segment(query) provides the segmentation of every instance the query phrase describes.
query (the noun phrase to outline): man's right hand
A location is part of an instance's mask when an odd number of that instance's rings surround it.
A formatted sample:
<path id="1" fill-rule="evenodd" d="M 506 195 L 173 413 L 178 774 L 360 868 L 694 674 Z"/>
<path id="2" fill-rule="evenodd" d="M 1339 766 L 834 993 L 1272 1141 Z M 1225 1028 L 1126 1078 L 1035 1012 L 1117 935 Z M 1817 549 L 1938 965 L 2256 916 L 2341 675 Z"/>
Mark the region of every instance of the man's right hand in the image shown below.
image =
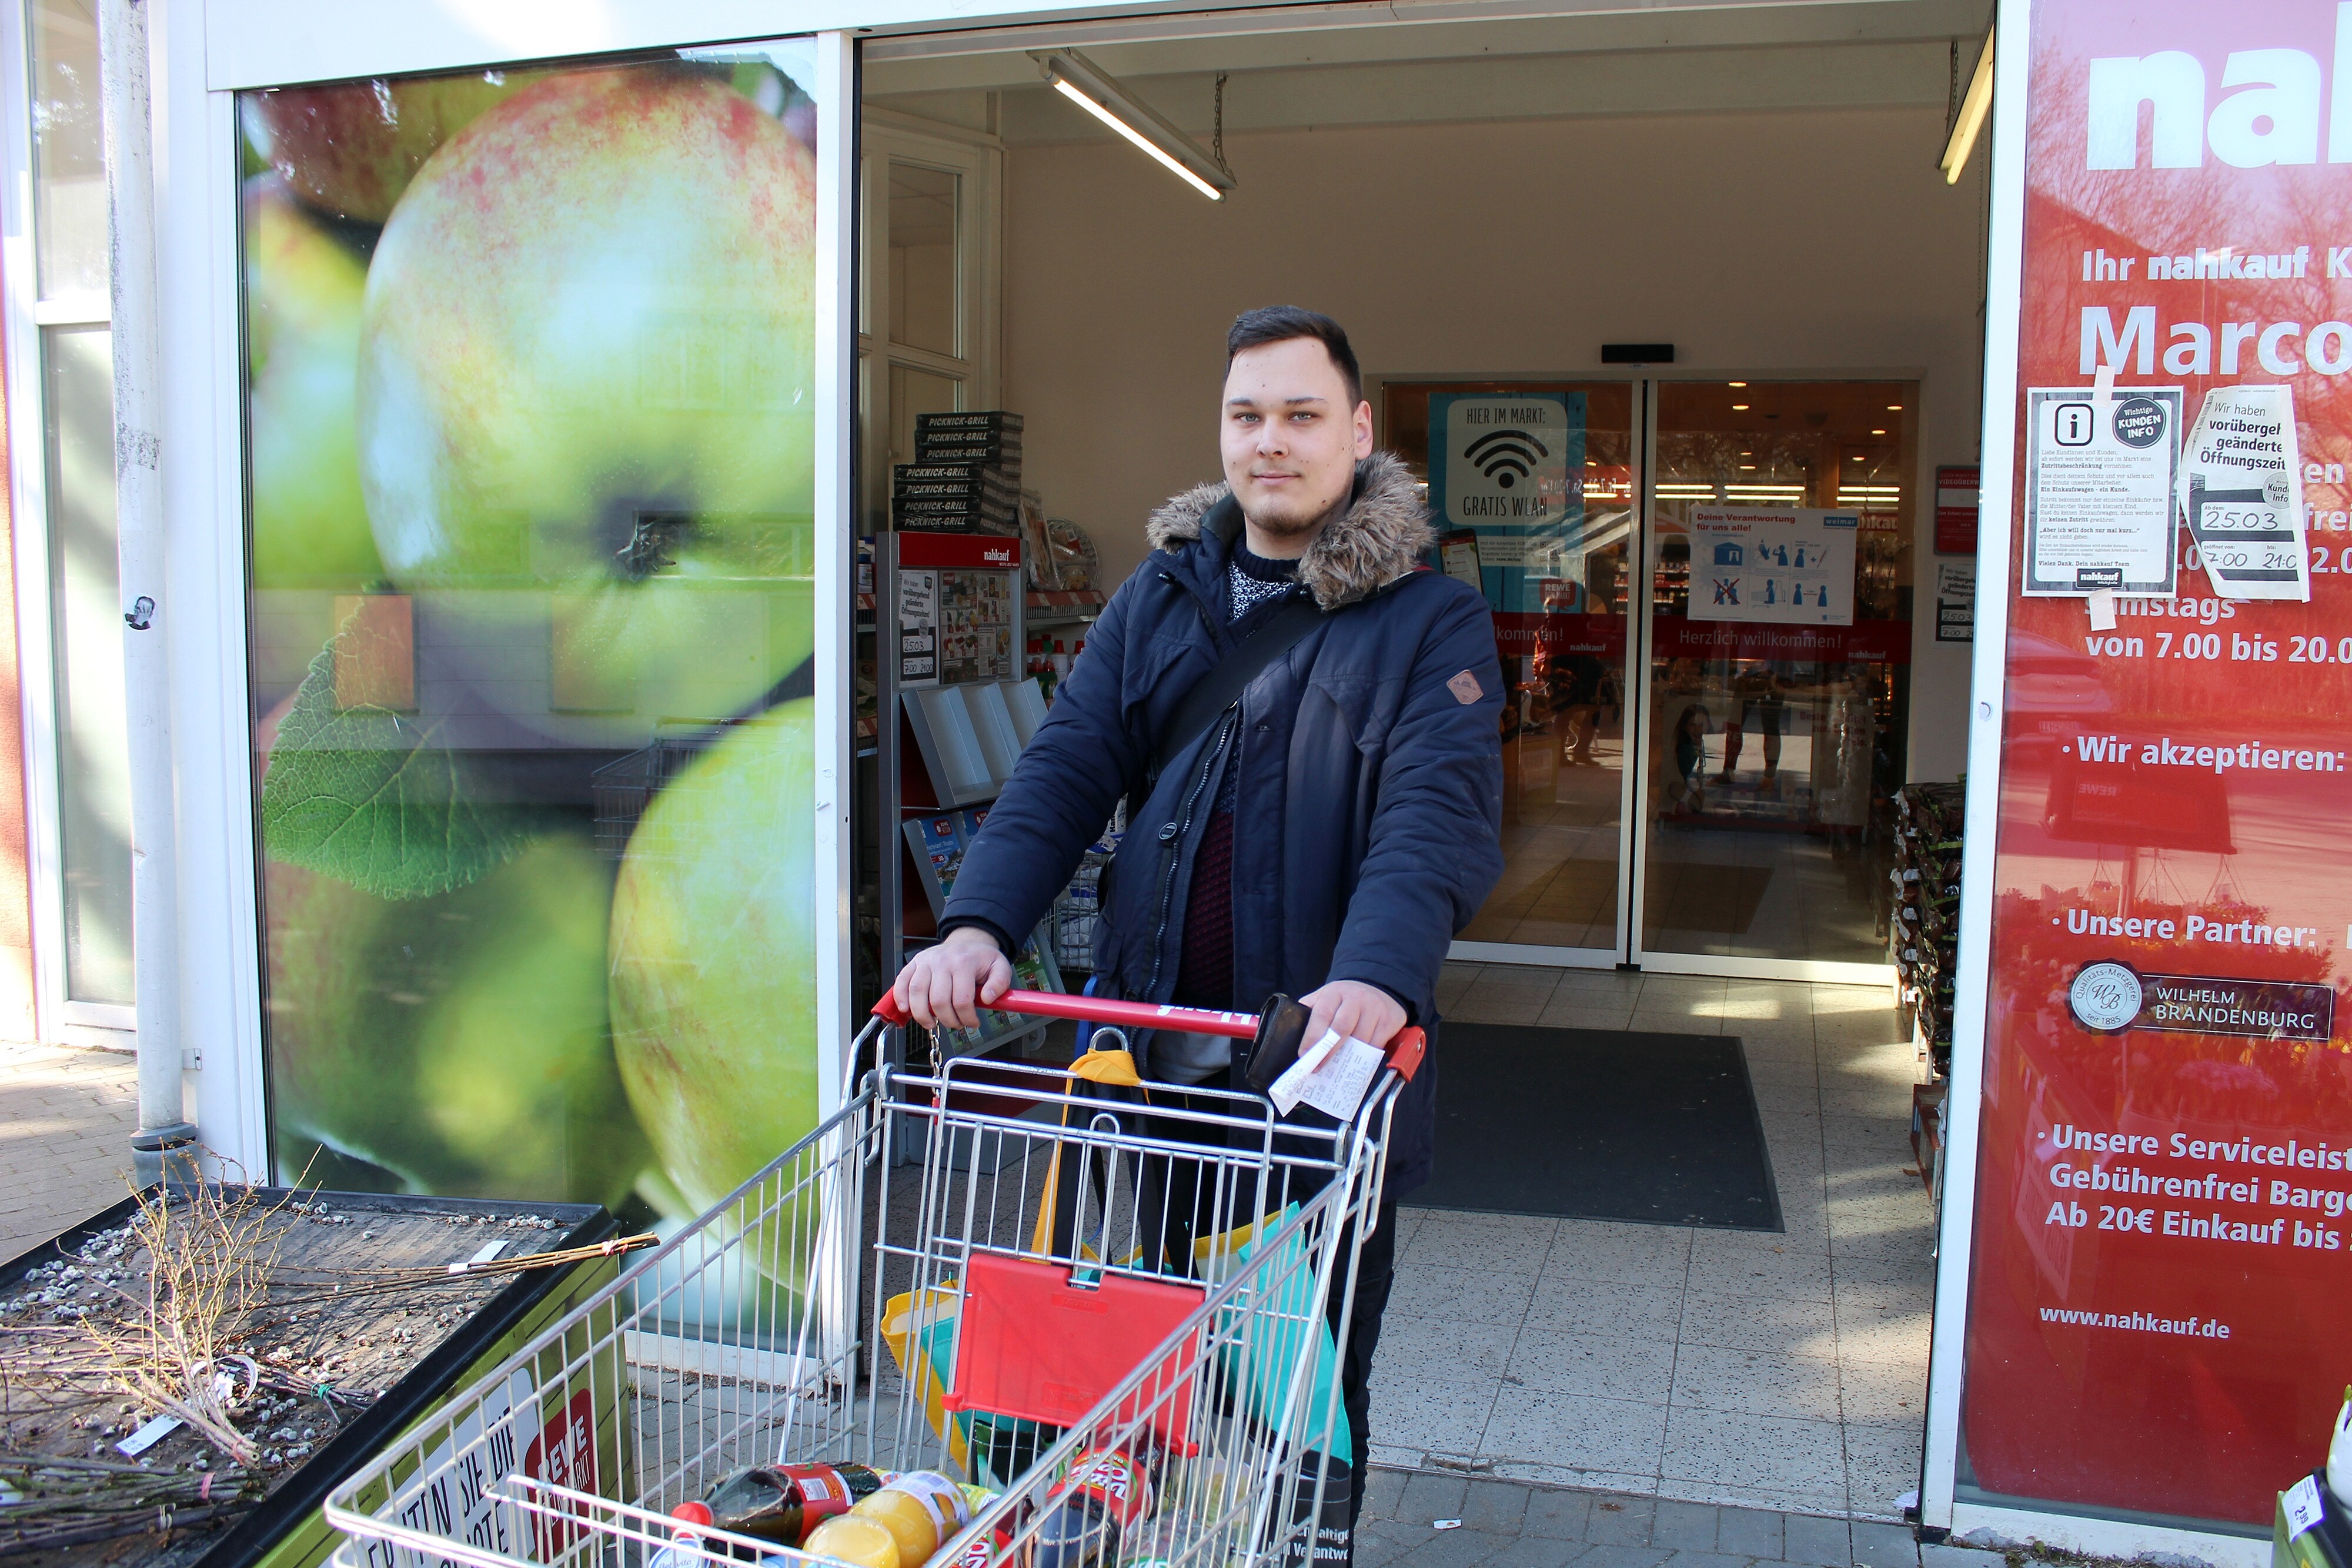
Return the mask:
<path id="1" fill-rule="evenodd" d="M 978 1028 L 978 1007 L 997 1001 L 1013 986 L 1013 967 L 991 934 L 976 926 L 959 926 L 937 945 L 916 954 L 903 967 L 893 985 L 895 999 L 925 1027 Z"/>

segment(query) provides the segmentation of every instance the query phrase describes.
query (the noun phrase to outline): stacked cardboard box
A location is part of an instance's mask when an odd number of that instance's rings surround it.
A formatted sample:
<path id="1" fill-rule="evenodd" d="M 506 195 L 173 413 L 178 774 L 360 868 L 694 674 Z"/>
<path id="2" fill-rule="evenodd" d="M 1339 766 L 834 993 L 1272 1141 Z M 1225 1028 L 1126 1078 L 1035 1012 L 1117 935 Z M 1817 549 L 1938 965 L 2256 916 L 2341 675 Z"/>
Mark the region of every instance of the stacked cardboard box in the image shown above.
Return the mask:
<path id="1" fill-rule="evenodd" d="M 1938 1073 L 1948 1071 L 1951 1050 L 1954 988 L 1959 915 L 1964 789 L 1961 784 L 1908 784 L 1896 793 L 1890 946 L 1903 1003 L 1913 1015 Z"/>
<path id="2" fill-rule="evenodd" d="M 916 429 L 917 460 L 893 468 L 893 516 L 899 529 L 987 532 L 1012 535 L 1019 533 L 1022 417 L 1005 411 L 974 411 L 919 415 Z"/>

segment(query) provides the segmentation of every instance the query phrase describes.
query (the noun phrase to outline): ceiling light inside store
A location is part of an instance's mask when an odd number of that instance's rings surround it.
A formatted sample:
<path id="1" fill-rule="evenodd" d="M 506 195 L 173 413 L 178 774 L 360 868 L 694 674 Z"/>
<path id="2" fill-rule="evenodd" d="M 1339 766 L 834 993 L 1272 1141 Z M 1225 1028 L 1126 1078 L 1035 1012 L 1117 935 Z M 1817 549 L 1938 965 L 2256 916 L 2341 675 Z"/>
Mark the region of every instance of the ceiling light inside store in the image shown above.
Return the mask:
<path id="1" fill-rule="evenodd" d="M 1869 433 L 1874 436 L 1884 436 L 1888 433 L 1884 429 L 1874 429 Z"/>
<path id="2" fill-rule="evenodd" d="M 1032 54 L 1055 89 L 1213 201 L 1238 185 L 1233 176 L 1186 134 L 1135 96 L 1129 89 L 1073 49 Z"/>
<path id="3" fill-rule="evenodd" d="M 1889 412 L 1900 412 L 1904 405 L 1899 404 L 1894 404 L 1886 405 Z"/>
<path id="4" fill-rule="evenodd" d="M 1733 388 L 1743 388 L 1749 384 L 1743 381 L 1733 381 L 1727 382 L 1727 385 Z"/>
<path id="5" fill-rule="evenodd" d="M 1954 120 L 1940 165 L 1948 184 L 1957 183 L 1989 114 L 1993 93 L 1995 31 L 1989 30 L 1971 78 Z"/>
<path id="6" fill-rule="evenodd" d="M 1731 405 L 1733 412 L 1743 412 L 1748 410 L 1750 405 L 1746 403 L 1739 403 Z"/>

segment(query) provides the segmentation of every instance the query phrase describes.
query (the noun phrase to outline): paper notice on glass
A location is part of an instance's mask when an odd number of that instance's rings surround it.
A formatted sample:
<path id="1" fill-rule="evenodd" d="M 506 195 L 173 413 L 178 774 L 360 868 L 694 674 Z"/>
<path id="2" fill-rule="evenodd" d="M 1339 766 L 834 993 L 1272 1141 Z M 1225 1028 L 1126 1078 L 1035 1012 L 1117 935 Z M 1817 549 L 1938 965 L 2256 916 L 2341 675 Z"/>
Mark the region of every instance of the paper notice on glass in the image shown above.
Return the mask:
<path id="1" fill-rule="evenodd" d="M 2128 388 L 2101 399 L 2093 390 L 2031 389 L 2025 516 L 2025 595 L 2081 597 L 2104 589 L 2126 597 L 2173 597 L 2177 587 L 2173 543 L 2181 388 Z"/>
<path id="2" fill-rule="evenodd" d="M 1383 1052 L 1361 1040 L 1328 1030 L 1270 1086 L 1269 1096 L 1282 1113 L 1287 1116 L 1303 1102 L 1342 1122 L 1352 1118 L 1384 1060 Z"/>
<path id="3" fill-rule="evenodd" d="M 2227 599 L 2309 601 L 2310 585 L 2297 434 L 2290 387 L 2237 387 L 2209 390 L 2186 444 L 2177 485 L 2180 507 L 2216 594 Z"/>

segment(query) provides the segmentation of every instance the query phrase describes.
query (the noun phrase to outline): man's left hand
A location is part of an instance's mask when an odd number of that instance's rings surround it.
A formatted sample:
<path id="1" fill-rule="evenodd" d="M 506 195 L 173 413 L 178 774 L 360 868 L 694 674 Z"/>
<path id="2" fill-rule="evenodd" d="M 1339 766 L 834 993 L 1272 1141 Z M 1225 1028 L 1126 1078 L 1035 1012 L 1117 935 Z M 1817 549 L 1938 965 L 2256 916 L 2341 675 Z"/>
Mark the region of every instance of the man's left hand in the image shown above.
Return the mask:
<path id="1" fill-rule="evenodd" d="M 1303 1040 L 1308 1047 L 1320 1040 L 1327 1027 L 1345 1038 L 1353 1038 L 1383 1049 L 1407 1022 L 1406 1011 L 1394 997 L 1378 986 L 1353 980 L 1334 980 L 1298 999 L 1310 1009 L 1310 1019 Z"/>

